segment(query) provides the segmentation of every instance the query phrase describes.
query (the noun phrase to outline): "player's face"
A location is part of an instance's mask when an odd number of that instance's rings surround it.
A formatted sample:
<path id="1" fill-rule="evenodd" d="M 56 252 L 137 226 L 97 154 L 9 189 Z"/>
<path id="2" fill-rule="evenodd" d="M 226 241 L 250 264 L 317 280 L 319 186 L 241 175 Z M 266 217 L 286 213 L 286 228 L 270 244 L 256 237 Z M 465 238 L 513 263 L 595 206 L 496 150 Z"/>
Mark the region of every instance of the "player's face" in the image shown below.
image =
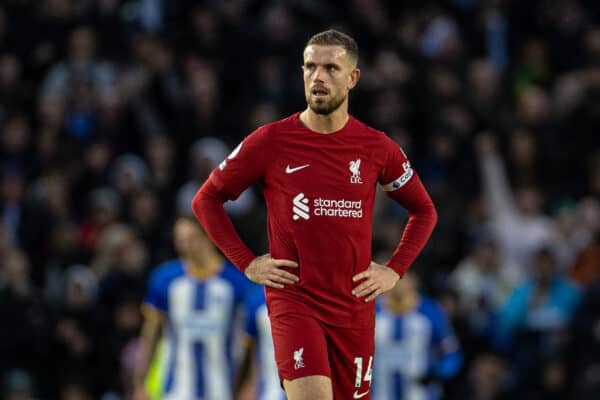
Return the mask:
<path id="1" fill-rule="evenodd" d="M 192 222 L 185 219 L 178 219 L 175 224 L 174 229 L 174 243 L 177 253 L 181 256 L 186 256 L 190 251 L 190 245 L 192 238 L 197 232 Z"/>
<path id="2" fill-rule="evenodd" d="M 360 73 L 354 62 L 342 46 L 308 45 L 304 51 L 303 77 L 306 101 L 313 112 L 323 115 L 327 115 L 338 109 L 346 101 L 349 91 L 357 84 Z"/>
<path id="3" fill-rule="evenodd" d="M 205 251 L 206 247 L 204 243 L 208 241 L 205 234 L 198 224 L 191 220 L 184 218 L 179 218 L 176 222 L 174 228 L 174 243 L 177 253 L 182 257 L 189 257 L 193 254 L 195 250 L 200 250 Z"/>
<path id="4" fill-rule="evenodd" d="M 394 287 L 389 293 L 389 299 L 390 303 L 393 303 L 393 308 L 401 312 L 405 312 L 411 310 L 415 303 L 415 299 L 417 295 L 417 281 L 415 276 L 408 272 L 403 278 L 398 281 Z"/>

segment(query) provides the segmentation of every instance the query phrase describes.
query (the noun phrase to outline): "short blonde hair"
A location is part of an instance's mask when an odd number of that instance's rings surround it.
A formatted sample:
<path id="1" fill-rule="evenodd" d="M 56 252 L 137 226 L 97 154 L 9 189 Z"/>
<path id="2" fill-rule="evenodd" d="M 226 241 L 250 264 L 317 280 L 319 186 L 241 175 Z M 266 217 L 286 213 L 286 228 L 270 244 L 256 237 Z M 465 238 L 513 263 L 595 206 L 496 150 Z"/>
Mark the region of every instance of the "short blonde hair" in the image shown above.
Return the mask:
<path id="1" fill-rule="evenodd" d="M 354 64 L 358 64 L 359 53 L 358 46 L 355 40 L 350 36 L 342 32 L 333 29 L 329 29 L 318 33 L 312 36 L 307 42 L 304 49 L 311 45 L 340 46 L 344 48 L 354 63 Z"/>

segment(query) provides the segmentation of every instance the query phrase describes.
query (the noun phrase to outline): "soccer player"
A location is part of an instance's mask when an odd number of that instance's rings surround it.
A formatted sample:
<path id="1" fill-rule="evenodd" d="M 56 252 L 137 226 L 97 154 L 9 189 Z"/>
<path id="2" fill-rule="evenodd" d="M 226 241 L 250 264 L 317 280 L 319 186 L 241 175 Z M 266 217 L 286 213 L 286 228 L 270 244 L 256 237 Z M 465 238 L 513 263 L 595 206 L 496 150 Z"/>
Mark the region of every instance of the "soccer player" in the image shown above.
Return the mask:
<path id="1" fill-rule="evenodd" d="M 304 47 L 302 67 L 307 108 L 284 119 L 261 127 L 248 136 L 211 174 L 191 202 L 194 213 L 212 239 L 228 258 L 254 282 L 265 285 L 278 371 L 288 398 L 292 400 L 369 399 L 374 345 L 374 299 L 380 294 L 391 289 L 409 267 L 429 238 L 437 219 L 435 208 L 423 185 L 399 146 L 383 133 L 367 126 L 348 114 L 348 93 L 359 81 L 358 50 L 355 40 L 339 31 L 330 30 L 313 35 Z M 256 182 L 262 183 L 268 214 L 269 254 L 257 257 L 241 240 L 223 207 L 225 201 L 235 199 L 245 188 Z M 377 183 L 409 213 L 409 219 L 398 247 L 385 266 L 371 261 L 372 215 Z"/>
<path id="2" fill-rule="evenodd" d="M 281 387 L 274 356 L 274 350 L 270 323 L 263 288 L 256 285 L 245 298 L 245 331 L 247 338 L 244 355 L 240 367 L 236 384 L 236 391 L 240 393 L 247 393 L 243 388 L 252 388 L 255 384 L 256 400 L 285 400 L 285 394 Z M 258 373 L 256 379 L 252 379 L 254 371 Z"/>
<path id="3" fill-rule="evenodd" d="M 462 355 L 445 313 L 437 302 L 418 293 L 418 280 L 414 274 L 408 273 L 386 296 L 376 318 L 376 362 L 374 374 L 373 400 L 434 400 L 442 398 L 442 388 L 439 382 L 452 378 L 458 373 L 462 364 Z"/>
<path id="4" fill-rule="evenodd" d="M 236 305 L 241 303 L 250 282 L 233 266 L 221 258 L 196 221 L 180 217 L 174 225 L 174 239 L 176 250 L 180 257 L 159 266 L 151 274 L 143 306 L 144 321 L 140 339 L 140 359 L 134 375 L 134 399 L 139 400 L 148 398 L 145 383 L 153 357 L 156 352 L 161 330 L 163 334 L 161 365 L 157 368 L 160 382 L 157 386 L 160 399 L 189 399 L 222 400 L 232 399 L 232 384 L 231 351 L 232 329 Z"/>

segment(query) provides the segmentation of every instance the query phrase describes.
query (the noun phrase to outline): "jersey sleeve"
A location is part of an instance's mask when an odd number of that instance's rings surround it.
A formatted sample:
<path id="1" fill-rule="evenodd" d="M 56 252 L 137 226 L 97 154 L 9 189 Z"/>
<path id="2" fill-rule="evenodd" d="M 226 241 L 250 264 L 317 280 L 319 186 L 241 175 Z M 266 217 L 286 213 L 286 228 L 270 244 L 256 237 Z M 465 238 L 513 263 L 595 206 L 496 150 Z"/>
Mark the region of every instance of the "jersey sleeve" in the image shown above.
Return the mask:
<path id="1" fill-rule="evenodd" d="M 409 161 L 400 146 L 387 137 L 384 138 L 384 153 L 383 157 L 384 162 L 381 170 L 379 174 L 378 180 L 384 191 L 389 192 L 395 191 L 403 187 L 413 178 L 414 172 Z"/>
<path id="2" fill-rule="evenodd" d="M 408 270 L 427 242 L 437 222 L 437 213 L 430 197 L 418 176 L 413 170 L 406 156 L 399 146 L 385 135 L 383 147 L 384 153 L 381 157 L 383 163 L 378 178 L 379 182 L 390 197 L 408 211 L 409 218 L 400 241 L 392 256 L 386 265 L 395 270 L 401 277 Z"/>
<path id="3" fill-rule="evenodd" d="M 228 200 L 234 200 L 247 188 L 252 184 L 262 180 L 269 161 L 277 151 L 275 144 L 271 138 L 270 129 L 268 125 L 256 130 L 242 141 L 236 148 L 212 173 L 195 195 L 191 205 L 194 214 L 211 239 L 229 260 L 243 272 L 250 263 L 256 256 L 243 242 L 236 231 L 231 220 L 225 211 L 223 204 Z"/>
<path id="4" fill-rule="evenodd" d="M 231 153 L 228 157 L 224 160 L 214 169 L 209 178 L 220 192 L 224 193 L 227 200 L 234 200 L 247 188 L 254 183 L 261 180 L 267 166 L 268 160 L 272 159 L 275 144 L 270 138 L 270 130 L 267 125 L 259 128 L 246 137 Z"/>
<path id="5" fill-rule="evenodd" d="M 159 269 L 152 273 L 149 278 L 147 290 L 144 299 L 144 303 L 166 314 L 168 310 L 168 297 L 167 293 L 168 289 L 168 285 L 167 281 Z"/>

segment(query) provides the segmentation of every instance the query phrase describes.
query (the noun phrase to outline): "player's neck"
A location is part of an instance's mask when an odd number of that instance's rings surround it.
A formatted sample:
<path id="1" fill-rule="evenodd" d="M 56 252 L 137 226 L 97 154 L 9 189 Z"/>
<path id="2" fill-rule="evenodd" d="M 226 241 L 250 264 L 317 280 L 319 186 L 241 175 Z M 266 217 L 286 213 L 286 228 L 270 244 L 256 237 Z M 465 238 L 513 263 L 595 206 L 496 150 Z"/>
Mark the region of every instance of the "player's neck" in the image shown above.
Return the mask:
<path id="1" fill-rule="evenodd" d="M 328 134 L 336 132 L 342 129 L 346 124 L 348 122 L 349 116 L 347 109 L 341 106 L 336 110 L 329 114 L 325 115 L 318 114 L 313 111 L 309 107 L 300 114 L 300 121 L 309 129 L 318 133 L 324 134 Z"/>
<path id="2" fill-rule="evenodd" d="M 222 262 L 221 256 L 215 254 L 207 257 L 198 263 L 193 262 L 188 259 L 183 259 L 184 263 L 184 267 L 187 274 L 199 280 L 207 279 L 216 274 L 220 269 Z"/>
<path id="3" fill-rule="evenodd" d="M 405 314 L 409 313 L 413 311 L 417 308 L 420 298 L 418 295 L 413 295 L 411 296 L 407 296 L 400 301 L 396 301 L 392 300 L 388 303 L 388 305 L 391 311 L 397 314 Z"/>

